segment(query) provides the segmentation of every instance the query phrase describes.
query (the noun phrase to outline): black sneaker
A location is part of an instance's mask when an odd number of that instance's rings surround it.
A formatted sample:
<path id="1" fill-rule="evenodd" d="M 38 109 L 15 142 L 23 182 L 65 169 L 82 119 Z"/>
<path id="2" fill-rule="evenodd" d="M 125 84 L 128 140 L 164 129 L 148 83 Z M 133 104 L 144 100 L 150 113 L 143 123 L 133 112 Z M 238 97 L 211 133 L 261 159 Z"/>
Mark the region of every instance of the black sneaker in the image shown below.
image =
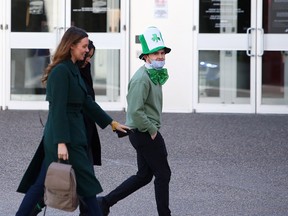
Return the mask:
<path id="1" fill-rule="evenodd" d="M 103 215 L 104 216 L 108 216 L 108 215 L 110 212 L 109 207 L 110 209 L 110 207 L 104 197 L 97 197 L 97 200 L 101 211 Z"/>

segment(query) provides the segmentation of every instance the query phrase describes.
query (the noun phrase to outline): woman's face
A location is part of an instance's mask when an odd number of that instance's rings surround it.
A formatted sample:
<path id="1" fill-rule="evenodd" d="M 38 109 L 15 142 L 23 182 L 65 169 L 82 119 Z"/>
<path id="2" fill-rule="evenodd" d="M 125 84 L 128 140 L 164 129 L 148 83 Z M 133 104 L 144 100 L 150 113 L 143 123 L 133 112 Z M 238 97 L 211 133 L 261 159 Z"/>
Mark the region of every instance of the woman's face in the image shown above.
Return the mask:
<path id="1" fill-rule="evenodd" d="M 95 50 L 93 48 L 91 49 L 90 50 L 85 57 L 86 57 L 84 62 L 82 66 L 82 68 L 86 67 L 86 65 L 90 62 L 91 58 L 93 55 Z"/>
<path id="2" fill-rule="evenodd" d="M 88 46 L 88 41 L 89 43 L 88 37 L 84 37 L 86 38 L 83 38 L 80 42 L 76 44 L 71 46 L 71 60 L 75 63 L 76 61 L 80 61 L 84 60 L 86 53 L 89 51 Z"/>

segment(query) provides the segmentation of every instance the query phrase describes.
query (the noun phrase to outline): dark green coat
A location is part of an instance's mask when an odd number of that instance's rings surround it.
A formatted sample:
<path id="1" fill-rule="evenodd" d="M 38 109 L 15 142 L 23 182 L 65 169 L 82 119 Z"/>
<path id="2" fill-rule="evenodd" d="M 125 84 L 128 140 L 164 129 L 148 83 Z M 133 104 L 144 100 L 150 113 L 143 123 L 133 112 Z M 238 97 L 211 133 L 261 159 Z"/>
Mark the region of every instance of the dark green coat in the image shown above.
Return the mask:
<path id="1" fill-rule="evenodd" d="M 29 189 L 31 185 L 33 185 L 37 178 L 39 173 L 40 173 L 41 167 L 44 159 L 44 155 L 43 136 L 41 140 L 41 141 L 30 163 L 22 178 L 22 179 L 17 189 L 17 192 L 24 193 L 26 193 Z"/>
<path id="2" fill-rule="evenodd" d="M 87 139 L 85 126 L 83 117 L 83 113 L 87 114 L 92 119 L 102 128 L 104 128 L 111 123 L 112 119 L 102 109 L 98 104 L 94 102 L 90 96 L 88 96 L 85 84 L 82 79 L 77 65 L 70 60 L 67 60 L 53 68 L 47 80 L 46 99 L 49 103 L 49 110 L 47 122 L 45 126 L 44 135 L 45 162 L 47 167 L 48 167 L 50 163 L 57 160 L 58 143 L 66 143 L 69 155 L 69 161 L 72 165 L 75 171 L 77 183 L 78 194 L 84 197 L 90 197 L 102 192 L 101 186 L 95 176 L 93 166 L 87 155 Z"/>

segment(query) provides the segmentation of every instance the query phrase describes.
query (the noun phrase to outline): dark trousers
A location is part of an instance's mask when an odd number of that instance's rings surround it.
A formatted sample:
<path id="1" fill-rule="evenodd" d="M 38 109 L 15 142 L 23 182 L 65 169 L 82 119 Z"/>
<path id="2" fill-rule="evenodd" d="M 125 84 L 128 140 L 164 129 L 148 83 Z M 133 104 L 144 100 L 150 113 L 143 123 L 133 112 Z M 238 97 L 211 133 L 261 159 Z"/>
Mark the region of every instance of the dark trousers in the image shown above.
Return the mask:
<path id="1" fill-rule="evenodd" d="M 142 133 L 135 129 L 135 132 L 130 134 L 129 137 L 131 143 L 136 150 L 137 154 L 137 160 L 138 170 L 136 174 L 130 177 L 121 184 L 114 190 L 105 196 L 105 200 L 110 207 L 120 200 L 128 196 L 137 190 L 146 185 L 152 180 L 153 176 L 155 177 L 154 183 L 156 203 L 159 216 L 170 216 L 171 214 L 169 207 L 169 185 L 171 173 L 167 158 L 167 152 L 164 140 L 161 134 L 158 132 L 156 137 L 153 141 L 148 132 Z"/>
<path id="2" fill-rule="evenodd" d="M 97 200 L 96 196 L 92 196 L 94 197 L 84 198 L 83 199 L 83 200 L 87 206 L 86 209 L 87 207 L 87 216 L 102 216 L 102 214 L 98 203 Z"/>
<path id="3" fill-rule="evenodd" d="M 34 208 L 37 205 L 38 201 L 42 199 L 44 194 L 44 184 L 46 173 L 46 168 L 45 163 L 43 163 L 39 174 L 35 182 L 29 189 L 25 195 L 19 208 L 16 214 L 16 216 L 29 216 L 31 212 Z"/>

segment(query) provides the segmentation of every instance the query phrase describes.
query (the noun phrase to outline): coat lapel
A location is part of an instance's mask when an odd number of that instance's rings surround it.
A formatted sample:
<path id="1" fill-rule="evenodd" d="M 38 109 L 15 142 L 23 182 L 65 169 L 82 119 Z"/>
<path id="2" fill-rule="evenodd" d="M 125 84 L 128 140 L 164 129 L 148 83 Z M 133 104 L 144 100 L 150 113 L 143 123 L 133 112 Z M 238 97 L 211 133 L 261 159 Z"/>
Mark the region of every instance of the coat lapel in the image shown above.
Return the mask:
<path id="1" fill-rule="evenodd" d="M 80 72 L 78 66 L 75 64 L 70 60 L 69 61 L 67 65 L 74 76 L 76 77 L 81 88 L 87 93 L 86 85 L 85 84 L 80 74 Z"/>

